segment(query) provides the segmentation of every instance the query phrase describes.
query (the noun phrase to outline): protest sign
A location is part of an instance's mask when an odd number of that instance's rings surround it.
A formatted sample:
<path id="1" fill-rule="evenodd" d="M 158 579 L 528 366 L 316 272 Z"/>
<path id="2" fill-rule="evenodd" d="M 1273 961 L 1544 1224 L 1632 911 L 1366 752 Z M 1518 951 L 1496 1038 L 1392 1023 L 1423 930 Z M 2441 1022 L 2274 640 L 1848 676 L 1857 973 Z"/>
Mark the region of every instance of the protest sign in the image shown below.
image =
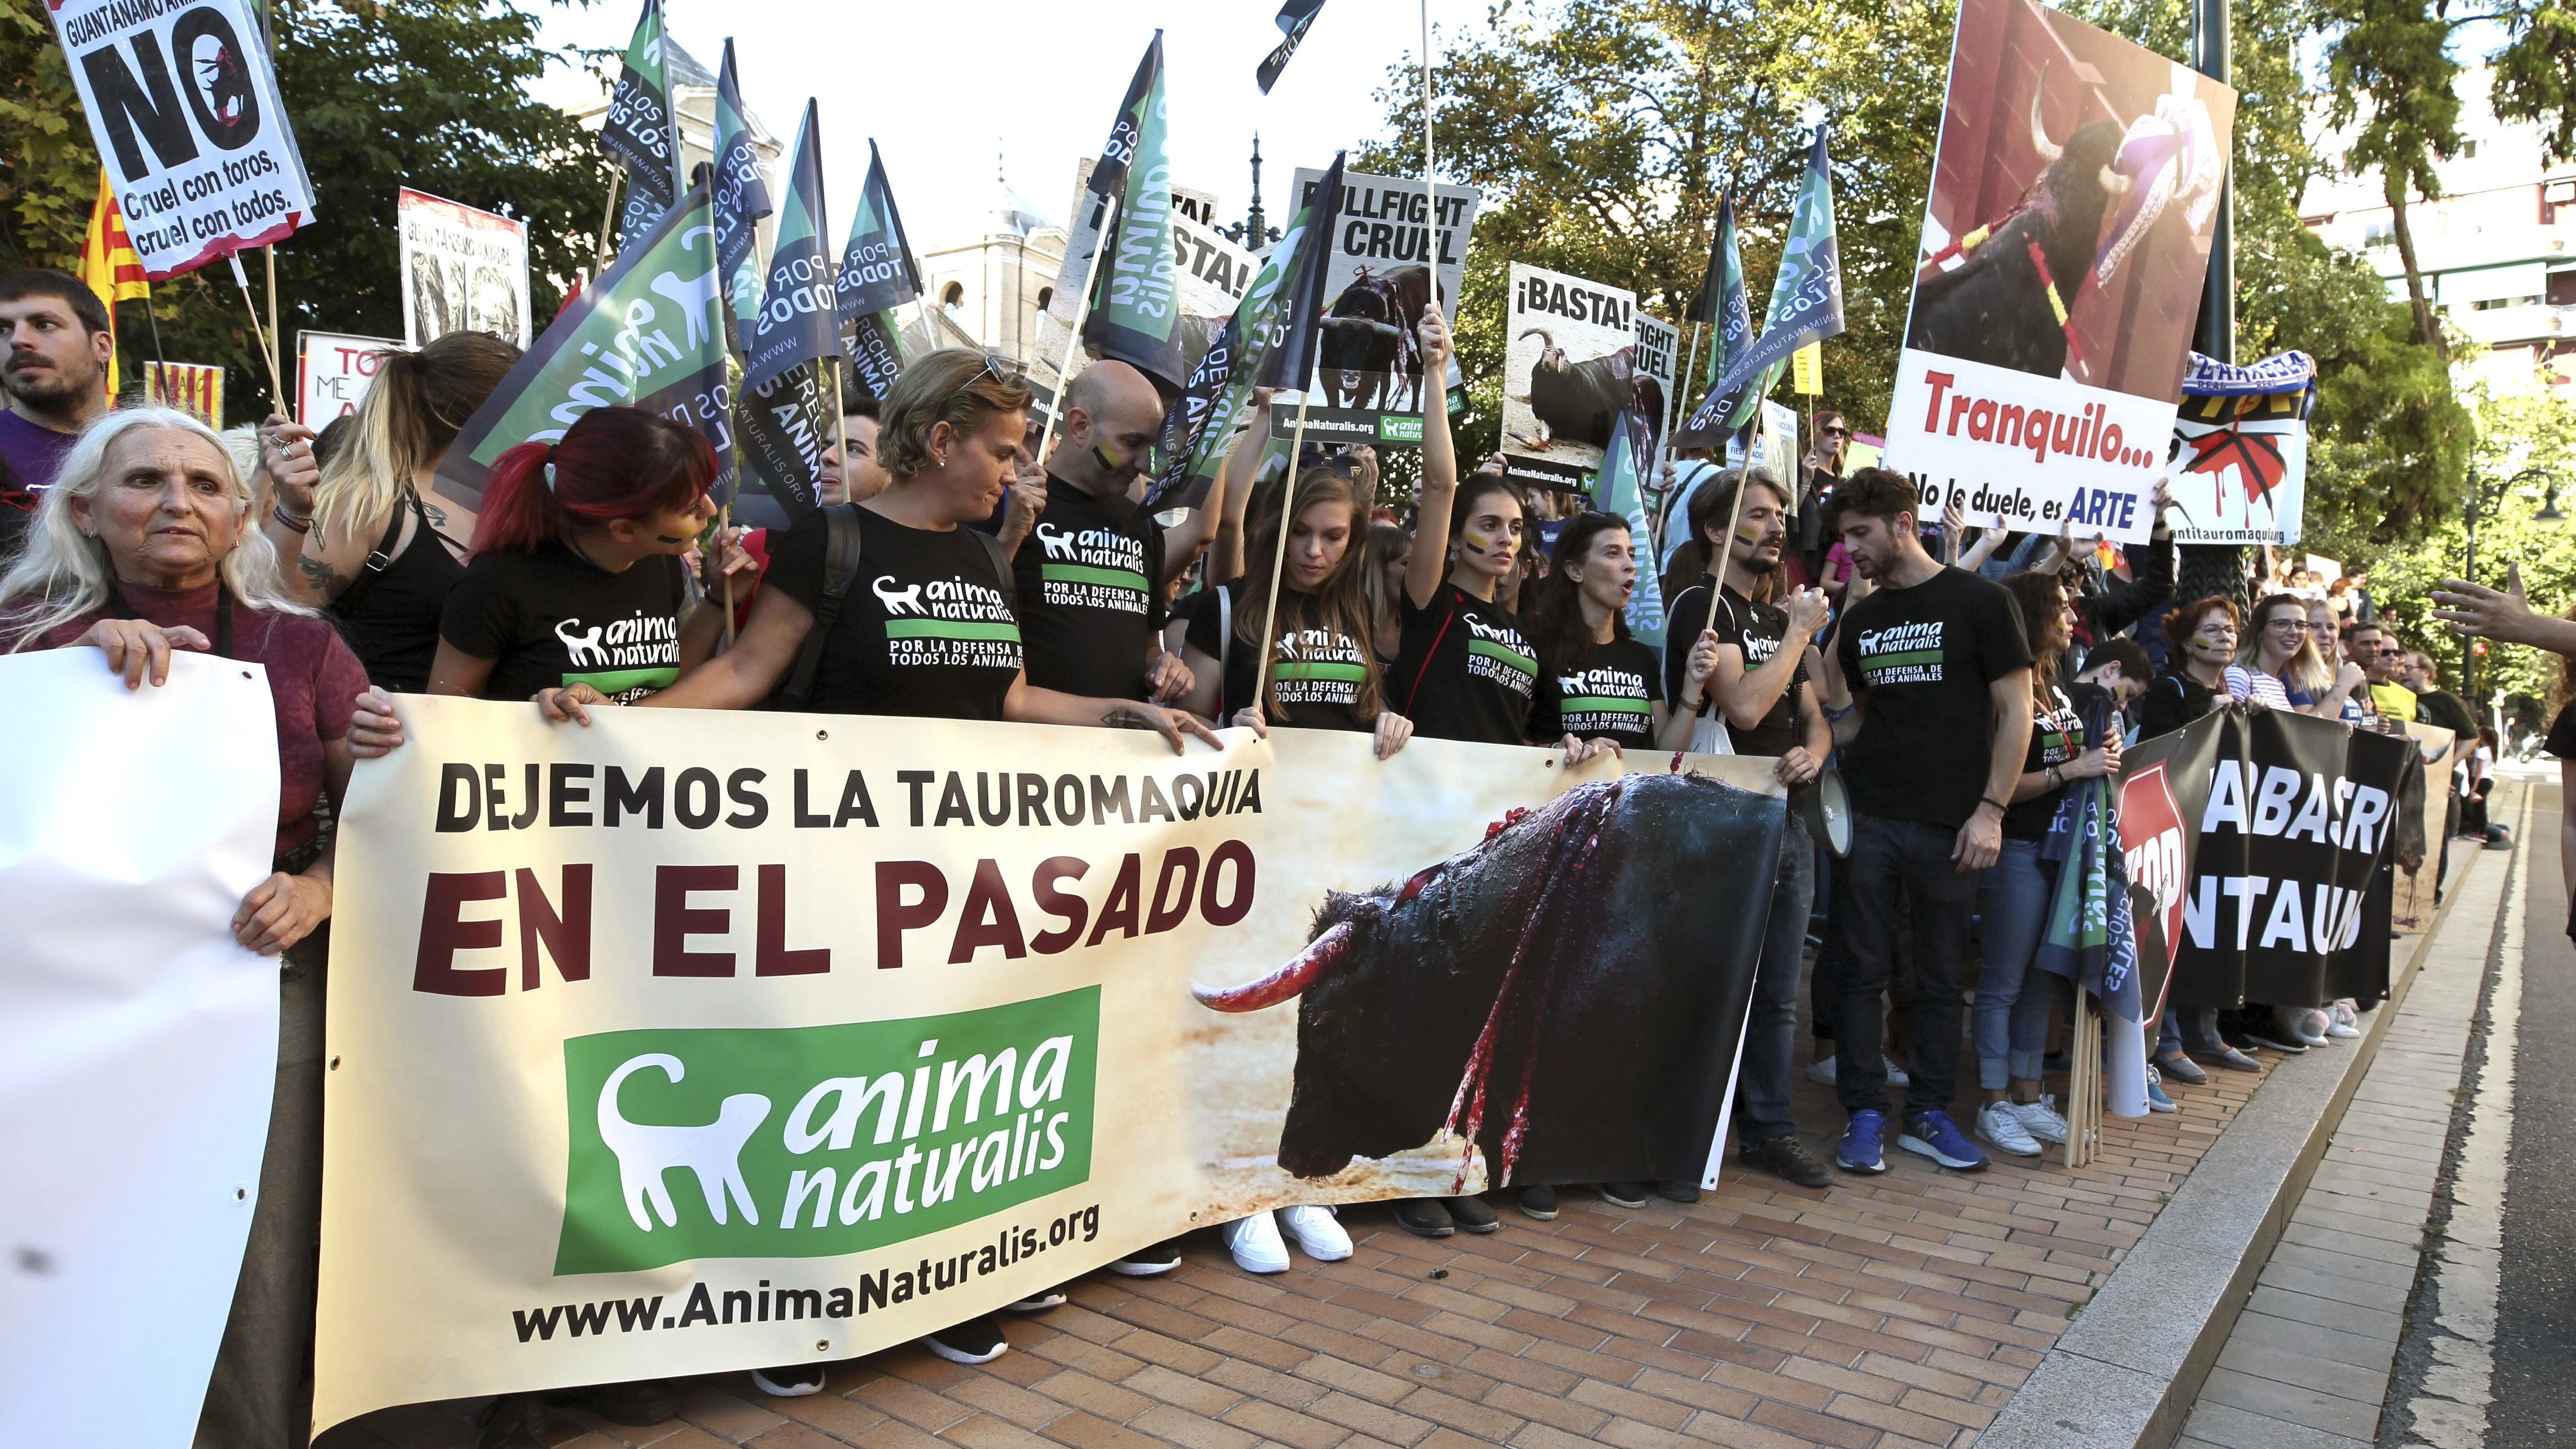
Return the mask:
<path id="1" fill-rule="evenodd" d="M 297 422 L 317 431 L 337 418 L 354 414 L 382 363 L 384 352 L 406 350 L 400 340 L 299 330 L 297 346 Z"/>
<path id="2" fill-rule="evenodd" d="M 136 4 L 129 0 L 53 0 L 52 17 L 98 153 L 105 162 L 137 256 L 154 282 L 194 270 L 232 252 L 280 240 L 313 219 L 314 197 L 279 94 L 258 14 L 243 0 L 203 0 L 187 5 Z"/>
<path id="3" fill-rule="evenodd" d="M 595 283 L 570 301 L 462 429 L 440 459 L 437 479 L 448 496 L 470 505 L 479 502 L 492 467 L 509 448 L 531 441 L 554 442 L 587 411 L 604 405 L 629 405 L 664 414 L 707 435 L 719 463 L 718 486 L 731 487 L 735 469 L 722 294 L 713 247 L 714 230 L 707 188 L 698 185 L 637 238 Z"/>
<path id="4" fill-rule="evenodd" d="M 2125 754 L 2119 799 L 2119 828 L 2138 931 L 2147 1020 L 2165 1003 L 2229 1007 L 2249 1001 L 2310 1006 L 2346 995 L 2368 1004 L 2386 995 L 2390 909 L 2385 867 L 2393 856 L 2412 742 L 2280 710 L 2244 714 L 2222 709 L 2166 735 L 2143 740 Z"/>
<path id="5" fill-rule="evenodd" d="M 1437 271 L 1437 298 L 1454 321 L 1464 258 L 1482 193 L 1474 187 L 1443 185 L 1438 188 L 1439 215 L 1434 226 L 1423 181 L 1346 173 L 1339 216 L 1327 243 L 1322 334 L 1315 370 L 1301 385 L 1309 394 L 1306 427 L 1309 440 L 1386 446 L 1420 444 L 1425 391 L 1417 329 L 1423 308 L 1434 300 L 1433 273 Z M 1303 206 L 1323 173 L 1299 167 L 1292 195 Z M 1459 384 L 1454 358 L 1448 379 L 1431 379 L 1428 395 L 1441 396 Z"/>
<path id="6" fill-rule="evenodd" d="M 0 1303 L 0 1443 L 185 1445 L 195 1430 L 255 1210 L 278 1055 L 279 965 L 234 943 L 230 920 L 242 896 L 269 873 L 280 797 L 276 718 L 263 668 L 178 650 L 165 684 L 130 692 L 90 648 L 0 655 L 0 728 L 10 740 L 42 743 L 43 767 L 12 770 L 0 788 L 0 906 L 11 931 L 7 970 L 0 972 L 0 1143 L 7 1144 L 0 1232 L 14 1259 Z"/>
<path id="7" fill-rule="evenodd" d="M 1650 380 L 1663 398 L 1655 420 L 1655 443 L 1659 449 L 1670 434 L 1682 359 L 1680 353 L 1681 329 L 1639 311 L 1637 318 L 1635 370 L 1640 379 Z"/>
<path id="8" fill-rule="evenodd" d="M 145 398 L 148 405 L 171 408 L 187 413 L 219 431 L 224 425 L 224 368 L 218 365 L 176 363 L 148 360 L 144 364 Z"/>
<path id="9" fill-rule="evenodd" d="M 1502 418 L 1502 446 L 1507 476 L 1527 485 L 1571 490 L 1603 465 L 1604 450 L 1623 413 L 1635 410 L 1659 425 L 1664 406 L 1661 384 L 1639 372 L 1635 293 L 1517 262 L 1509 266 Z"/>
<path id="10" fill-rule="evenodd" d="M 397 198 L 400 268 L 404 288 L 406 345 L 415 349 L 455 331 L 485 331 L 524 349 L 532 338 L 526 226 L 523 222 L 402 187 Z"/>
<path id="11" fill-rule="evenodd" d="M 406 747 L 359 768 L 339 847 L 316 1417 L 325 1426 L 384 1404 L 857 1356 L 992 1309 L 1178 1233 L 1272 1207 L 1610 1178 L 1706 1180 L 1786 812 L 1768 760 L 1695 757 L 1557 768 L 1551 751 L 1419 739 L 1382 764 L 1366 735 L 1282 729 L 1177 756 L 1150 734 L 961 721 L 640 709 L 597 711 L 589 730 L 549 728 L 525 705 L 406 696 Z"/>
<path id="12" fill-rule="evenodd" d="M 2145 541 L 2203 286 L 2230 138 L 2236 93 L 2155 53 L 2030 0 L 1964 0 L 1960 12 L 1915 288 L 1888 424 L 1887 465 L 1919 477 L 1927 519 L 1957 499 L 1973 524 L 2055 534 L 2064 526 L 2129 542 Z"/>
<path id="13" fill-rule="evenodd" d="M 2193 353 L 2183 386 L 2166 475 L 2173 502 L 2170 519 L 2178 543 L 2291 545 L 2302 537 L 2308 411 L 2315 394 L 2315 363 L 2304 353 L 2288 352 L 2249 366 L 2233 366 Z"/>

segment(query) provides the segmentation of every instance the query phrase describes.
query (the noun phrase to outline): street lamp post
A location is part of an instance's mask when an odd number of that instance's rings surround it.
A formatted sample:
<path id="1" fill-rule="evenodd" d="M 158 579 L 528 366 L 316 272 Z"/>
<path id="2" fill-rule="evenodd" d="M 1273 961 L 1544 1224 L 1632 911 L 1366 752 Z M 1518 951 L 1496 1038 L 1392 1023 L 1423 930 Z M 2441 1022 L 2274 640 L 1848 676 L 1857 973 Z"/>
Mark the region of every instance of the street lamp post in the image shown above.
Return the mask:
<path id="1" fill-rule="evenodd" d="M 2527 479 L 2549 477 L 2548 469 L 2534 466 L 2491 484 L 2483 484 L 2472 474 L 2469 480 L 2464 518 L 2466 539 L 2464 577 L 2476 583 L 2477 530 L 2482 508 L 2500 506 L 2513 488 Z M 2464 691 L 2474 712 L 2482 712 L 2485 704 L 2477 681 L 2476 664 L 2477 640 L 2463 636 L 2461 668 Z M 2549 482 L 2542 509 L 2534 515 L 2534 523 L 2553 528 L 2566 524 L 2567 516 L 2559 511 L 2556 501 L 2557 483 Z"/>

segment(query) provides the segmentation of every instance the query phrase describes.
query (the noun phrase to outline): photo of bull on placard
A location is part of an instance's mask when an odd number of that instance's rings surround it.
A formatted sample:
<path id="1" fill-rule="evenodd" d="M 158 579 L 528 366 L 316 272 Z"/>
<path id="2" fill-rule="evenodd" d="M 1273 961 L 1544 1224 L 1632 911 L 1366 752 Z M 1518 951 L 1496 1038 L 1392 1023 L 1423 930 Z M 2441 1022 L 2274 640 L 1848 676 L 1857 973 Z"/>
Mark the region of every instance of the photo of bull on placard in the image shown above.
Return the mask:
<path id="1" fill-rule="evenodd" d="M 1293 1089 L 1284 1114 L 1241 1126 L 1276 1133 L 1268 1142 L 1228 1141 L 1215 1189 L 1222 1213 L 1285 1190 L 1312 1201 L 1319 1186 L 1356 1200 L 1405 1193 L 1451 1194 L 1500 1186 L 1617 1180 L 1704 1180 L 1729 1090 L 1771 886 L 1766 877 L 1728 865 L 1776 851 L 1786 815 L 1779 799 L 1693 773 L 1639 773 L 1575 787 L 1540 809 L 1512 812 L 1472 848 L 1374 889 L 1329 891 L 1317 904 L 1306 948 L 1248 981 L 1191 987 L 1202 1006 L 1239 1018 L 1294 1004 Z"/>
<path id="2" fill-rule="evenodd" d="M 2204 287 L 2225 175 L 2236 100 L 2234 91 L 2147 49 L 2030 0 L 1963 0 L 1888 431 L 1887 465 L 1921 477 L 1927 515 L 1957 498 L 1976 524 L 2142 541 L 2153 528 L 2153 498 Z"/>
<path id="3" fill-rule="evenodd" d="M 1325 250 L 1324 304 L 1306 419 L 1308 439 L 1379 446 L 1419 444 L 1426 399 L 1444 397 L 1455 413 L 1461 378 L 1453 358 L 1446 379 L 1425 380 L 1416 330 L 1424 308 L 1436 300 L 1455 316 L 1464 258 L 1481 194 L 1474 187 L 1439 186 L 1436 218 L 1422 181 L 1343 172 L 1343 199 Z M 1324 175 L 1317 169 L 1298 169 L 1290 193 L 1302 207 Z"/>
<path id="4" fill-rule="evenodd" d="M 1632 410 L 1659 424 L 1665 414 L 1664 384 L 1640 363 L 1634 293 L 1515 262 L 1509 272 L 1502 434 L 1508 476 L 1555 489 L 1575 487 L 1601 467 L 1604 449 L 1622 412 Z"/>

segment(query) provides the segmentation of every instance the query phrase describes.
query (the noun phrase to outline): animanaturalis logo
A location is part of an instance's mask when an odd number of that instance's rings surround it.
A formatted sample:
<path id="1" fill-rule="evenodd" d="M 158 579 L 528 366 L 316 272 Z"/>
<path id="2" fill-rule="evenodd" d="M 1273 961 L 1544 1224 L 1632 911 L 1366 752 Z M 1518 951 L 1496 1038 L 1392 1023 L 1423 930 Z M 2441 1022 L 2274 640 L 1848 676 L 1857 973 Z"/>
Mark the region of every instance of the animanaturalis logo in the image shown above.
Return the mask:
<path id="1" fill-rule="evenodd" d="M 631 1030 L 574 1038 L 564 1042 L 570 1130 L 566 1204 L 555 1271 L 558 1275 L 639 1270 L 697 1258 L 830 1256 L 867 1251 L 954 1226 L 1089 1180 L 1100 990 L 1092 987 L 1045 998 L 954 1015 L 803 1028 Z"/>

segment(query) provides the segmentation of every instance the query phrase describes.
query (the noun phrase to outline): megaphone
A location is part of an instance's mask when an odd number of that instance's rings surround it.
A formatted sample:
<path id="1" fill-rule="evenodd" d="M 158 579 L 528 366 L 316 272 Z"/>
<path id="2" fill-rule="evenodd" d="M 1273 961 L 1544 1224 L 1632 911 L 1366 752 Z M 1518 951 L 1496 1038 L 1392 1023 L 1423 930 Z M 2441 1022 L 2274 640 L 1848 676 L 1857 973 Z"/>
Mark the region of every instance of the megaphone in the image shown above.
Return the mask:
<path id="1" fill-rule="evenodd" d="M 1847 858 L 1852 842 L 1852 815 L 1844 782 L 1838 769 L 1828 767 L 1812 780 L 1788 787 L 1789 809 L 1811 840 L 1827 849 L 1836 859 Z"/>

